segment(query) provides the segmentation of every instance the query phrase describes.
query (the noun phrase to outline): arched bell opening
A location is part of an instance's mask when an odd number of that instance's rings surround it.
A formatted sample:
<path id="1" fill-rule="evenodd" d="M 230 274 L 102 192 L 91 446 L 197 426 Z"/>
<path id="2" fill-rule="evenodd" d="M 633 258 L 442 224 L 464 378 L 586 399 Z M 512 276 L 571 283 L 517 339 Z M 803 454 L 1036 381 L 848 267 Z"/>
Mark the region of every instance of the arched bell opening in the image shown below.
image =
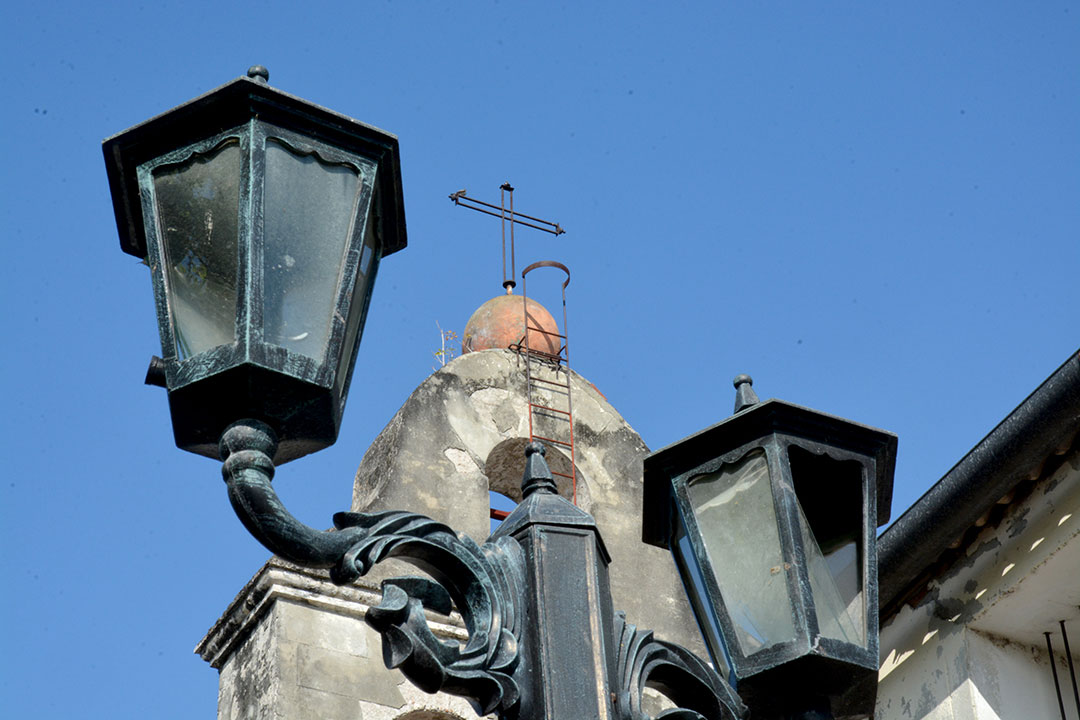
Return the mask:
<path id="1" fill-rule="evenodd" d="M 522 500 L 521 483 L 525 465 L 525 448 L 529 441 L 527 437 L 516 437 L 503 440 L 491 450 L 486 459 L 483 470 L 488 480 L 493 519 L 500 521 L 506 516 L 500 512 L 508 512 Z M 555 480 L 559 495 L 573 502 L 576 496 L 576 504 L 587 512 L 591 511 L 591 499 L 588 486 L 580 467 L 572 468 L 569 456 L 561 449 L 545 444 L 545 458 Z M 576 475 L 576 494 L 573 482 L 567 476 Z"/>

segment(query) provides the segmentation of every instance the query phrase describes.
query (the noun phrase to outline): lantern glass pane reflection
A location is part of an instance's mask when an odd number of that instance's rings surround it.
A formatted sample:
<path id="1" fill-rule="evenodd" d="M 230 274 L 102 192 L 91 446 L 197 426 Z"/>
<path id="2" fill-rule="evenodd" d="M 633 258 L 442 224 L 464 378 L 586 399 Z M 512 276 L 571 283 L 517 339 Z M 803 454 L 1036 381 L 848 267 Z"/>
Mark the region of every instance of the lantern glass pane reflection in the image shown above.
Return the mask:
<path id="1" fill-rule="evenodd" d="M 824 554 L 809 527 L 805 515 L 800 506 L 798 515 L 820 635 L 859 645 L 865 645 L 861 600 L 857 593 L 859 569 L 857 563 L 858 554 L 854 542 L 846 543 L 829 555 Z"/>
<path id="2" fill-rule="evenodd" d="M 353 228 L 358 190 L 361 185 L 358 171 L 350 165 L 324 162 L 314 154 L 301 154 L 277 139 L 269 138 L 266 145 L 266 176 L 264 202 L 264 261 L 263 316 L 264 340 L 319 361 L 323 359 L 330 334 L 345 249 Z"/>
<path id="3" fill-rule="evenodd" d="M 866 645 L 865 595 L 862 591 L 862 466 L 852 461 L 838 461 L 823 455 L 818 455 L 792 445 L 788 450 L 794 487 L 798 500 L 798 519 L 818 624 L 819 633 L 823 636 L 862 646 Z"/>
<path id="4" fill-rule="evenodd" d="M 796 636 L 786 577 L 792 568 L 783 556 L 765 451 L 757 448 L 735 463 L 723 466 L 719 471 L 692 478 L 686 485 L 692 508 L 726 607 L 733 623 L 743 655 L 749 655 L 778 643 L 792 640 Z"/>
<path id="5" fill-rule="evenodd" d="M 163 240 L 167 282 L 170 290 L 170 306 L 177 356 L 181 360 L 235 340 L 237 292 L 237 253 L 239 186 L 241 163 L 239 143 L 236 138 L 231 138 L 206 154 L 196 153 L 182 163 L 162 165 L 153 171 L 153 184 L 160 236 Z"/>
<path id="6" fill-rule="evenodd" d="M 372 284 L 377 266 L 378 241 L 374 232 L 375 220 L 368 218 L 364 241 L 357 273 L 354 290 L 355 301 L 346 328 L 344 347 L 346 353 L 356 347 L 357 337 L 363 322 L 363 318 L 366 308 L 361 299 L 369 297 L 368 288 Z M 342 358 L 342 364 L 337 374 L 336 392 L 340 398 L 344 396 L 350 374 L 347 370 L 351 358 L 347 356 Z"/>
<path id="7" fill-rule="evenodd" d="M 671 548 L 696 619 L 715 667 L 727 679 L 730 675 L 730 663 L 719 622 L 708 600 L 708 593 L 701 569 L 695 560 L 693 547 L 684 530 L 684 526 L 680 524 L 677 530 L 677 541 Z"/>

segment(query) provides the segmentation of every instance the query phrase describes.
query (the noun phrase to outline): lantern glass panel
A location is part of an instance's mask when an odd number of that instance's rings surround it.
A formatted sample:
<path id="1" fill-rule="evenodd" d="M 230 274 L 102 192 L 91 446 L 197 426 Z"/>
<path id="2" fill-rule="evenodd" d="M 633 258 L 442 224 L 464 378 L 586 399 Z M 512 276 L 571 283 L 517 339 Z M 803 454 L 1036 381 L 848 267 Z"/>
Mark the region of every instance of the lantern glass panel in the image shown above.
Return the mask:
<path id="1" fill-rule="evenodd" d="M 708 600 L 709 594 L 700 568 L 696 562 L 692 544 L 685 532 L 684 525 L 680 523 L 677 530 L 677 542 L 671 546 L 673 555 L 680 570 L 680 574 L 694 613 L 705 640 L 716 669 L 726 678 L 730 676 L 730 665 L 719 623 Z"/>
<path id="2" fill-rule="evenodd" d="M 378 242 L 374 230 L 377 221 L 372 217 L 368 217 L 354 289 L 354 301 L 346 331 L 342 353 L 355 353 L 358 348 L 357 339 L 361 329 L 367 309 L 366 304 L 370 296 L 371 287 L 378 267 Z M 347 389 L 350 375 L 348 368 L 353 357 L 345 356 L 337 373 L 337 394 L 342 398 Z"/>
<path id="3" fill-rule="evenodd" d="M 361 186 L 359 171 L 351 165 L 325 162 L 314 153 L 301 153 L 277 138 L 268 138 L 266 146 L 266 175 L 264 195 L 264 259 L 263 318 L 264 340 L 321 362 L 325 354 L 333 319 L 344 253 L 353 229 L 358 191 Z"/>
<path id="4" fill-rule="evenodd" d="M 845 543 L 828 555 L 824 554 L 813 534 L 801 508 L 799 508 L 799 521 L 819 630 L 822 636 L 860 645 L 864 644 L 863 622 L 861 600 L 858 595 L 858 568 L 856 547 L 854 542 Z"/>
<path id="5" fill-rule="evenodd" d="M 726 607 L 734 625 L 742 653 L 747 656 L 776 644 L 792 640 L 796 635 L 787 577 L 792 567 L 784 559 L 765 452 L 757 447 L 737 462 L 722 467 L 719 471 L 697 476 L 688 482 L 687 489 L 692 508 Z"/>
<path id="6" fill-rule="evenodd" d="M 866 641 L 865 595 L 862 591 L 862 466 L 853 461 L 840 461 L 793 446 L 789 448 L 792 476 L 799 503 L 798 518 L 819 630 L 822 636 L 864 646 Z"/>
<path id="7" fill-rule="evenodd" d="M 239 192 L 241 165 L 239 140 L 230 138 L 207 153 L 194 153 L 184 161 L 159 166 L 152 172 L 159 235 L 162 239 L 176 354 L 181 360 L 235 340 L 237 292 L 237 248 Z"/>

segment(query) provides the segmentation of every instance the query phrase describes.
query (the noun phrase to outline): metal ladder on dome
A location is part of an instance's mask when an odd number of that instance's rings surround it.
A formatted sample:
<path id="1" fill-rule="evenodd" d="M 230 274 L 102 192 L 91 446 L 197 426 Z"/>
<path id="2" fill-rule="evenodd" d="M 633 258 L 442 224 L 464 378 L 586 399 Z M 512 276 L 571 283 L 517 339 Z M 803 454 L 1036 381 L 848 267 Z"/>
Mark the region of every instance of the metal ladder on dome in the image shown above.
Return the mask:
<path id="1" fill-rule="evenodd" d="M 566 279 L 562 286 L 563 332 L 566 333 L 566 288 L 569 282 L 570 271 L 562 264 L 552 261 L 541 261 L 533 264 L 523 270 L 523 309 L 526 329 L 520 341 L 508 347 L 526 357 L 526 379 L 530 442 L 536 440 L 547 442 L 553 447 L 566 450 L 570 461 L 570 474 L 552 470 L 552 475 L 569 480 L 571 488 L 571 498 L 576 505 L 577 491 L 572 409 L 569 378 L 569 356 L 566 335 L 552 332 L 530 325 L 527 309 L 526 274 L 539 267 L 554 267 L 566 273 Z M 507 181 L 500 186 L 500 203 L 497 205 L 469 197 L 466 190 L 462 189 L 450 194 L 449 199 L 456 205 L 477 211 L 500 219 L 502 227 L 502 246 L 503 286 L 510 295 L 516 284 L 514 276 L 516 262 L 515 241 L 515 226 L 518 224 L 556 236 L 566 233 L 560 224 L 522 213 L 514 209 L 514 187 Z M 538 384 L 565 398 L 565 409 L 536 403 Z M 537 333 L 554 338 L 559 350 L 553 354 L 530 346 L 529 329 Z M 536 426 L 549 424 L 555 418 L 561 418 L 567 430 L 563 435 L 566 440 L 541 435 L 536 432 Z M 493 520 L 502 521 L 509 515 L 508 511 L 491 508 L 489 512 Z M 510 229 L 510 272 L 507 274 L 506 231 L 507 223 Z M 561 466 L 555 457 L 549 457 L 549 465 Z M 542 378 L 543 369 L 553 373 L 554 377 Z M 548 422 L 537 423 L 537 413 Z M 559 382 L 560 374 L 567 382 Z M 537 373 L 533 373 L 535 361 Z"/>
<path id="2" fill-rule="evenodd" d="M 538 261 L 522 270 L 522 301 L 525 331 L 520 341 L 509 348 L 525 357 L 526 392 L 530 442 L 541 441 L 565 452 L 569 459 L 570 474 L 551 470 L 553 477 L 569 480 L 572 502 L 577 503 L 576 469 L 567 323 L 566 290 L 570 280 L 570 273 L 566 265 L 553 261 Z M 564 271 L 566 278 L 562 285 L 563 334 L 541 328 L 538 320 L 528 315 L 527 274 L 541 267 L 551 267 Z M 554 353 L 533 346 L 559 347 Z M 553 456 L 549 461 L 549 466 L 559 466 Z M 549 342 L 540 342 L 541 335 Z"/>

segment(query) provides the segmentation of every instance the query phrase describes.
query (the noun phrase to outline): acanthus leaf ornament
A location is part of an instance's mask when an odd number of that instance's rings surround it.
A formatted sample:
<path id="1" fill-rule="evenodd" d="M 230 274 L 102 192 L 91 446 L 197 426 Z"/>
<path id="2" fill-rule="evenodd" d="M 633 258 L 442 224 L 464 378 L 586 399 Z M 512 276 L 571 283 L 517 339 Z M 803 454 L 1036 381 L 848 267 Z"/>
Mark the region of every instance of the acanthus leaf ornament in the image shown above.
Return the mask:
<path id="1" fill-rule="evenodd" d="M 383 602 L 368 612 L 367 622 L 384 636 L 384 657 L 390 667 L 398 667 L 423 689 L 431 693 L 440 690 L 468 698 L 481 715 L 513 707 L 520 697 L 516 683 L 510 676 L 517 664 L 518 652 L 515 604 L 520 596 L 520 548 L 510 540 L 479 545 L 445 525 L 416 514 L 393 511 L 374 514 L 338 513 L 334 519 L 339 530 L 362 528 L 368 534 L 349 549 L 330 573 L 337 584 L 351 582 L 382 560 L 393 557 L 406 561 L 428 573 L 435 581 L 414 577 L 394 578 L 383 581 Z M 455 607 L 460 613 L 468 631 L 468 640 L 464 647 L 438 640 L 428 626 L 424 609 L 447 614 Z"/>
<path id="2" fill-rule="evenodd" d="M 655 687 L 680 706 L 660 713 L 655 720 L 739 720 L 749 715 L 746 707 L 724 679 L 711 667 L 695 655 L 678 645 L 655 639 L 652 632 L 639 630 L 635 625 L 626 622 L 625 613 L 617 612 L 615 618 L 615 636 L 619 638 L 617 659 L 619 690 L 616 696 L 617 714 L 624 720 L 652 720 L 642 707 L 643 694 L 646 687 Z"/>

